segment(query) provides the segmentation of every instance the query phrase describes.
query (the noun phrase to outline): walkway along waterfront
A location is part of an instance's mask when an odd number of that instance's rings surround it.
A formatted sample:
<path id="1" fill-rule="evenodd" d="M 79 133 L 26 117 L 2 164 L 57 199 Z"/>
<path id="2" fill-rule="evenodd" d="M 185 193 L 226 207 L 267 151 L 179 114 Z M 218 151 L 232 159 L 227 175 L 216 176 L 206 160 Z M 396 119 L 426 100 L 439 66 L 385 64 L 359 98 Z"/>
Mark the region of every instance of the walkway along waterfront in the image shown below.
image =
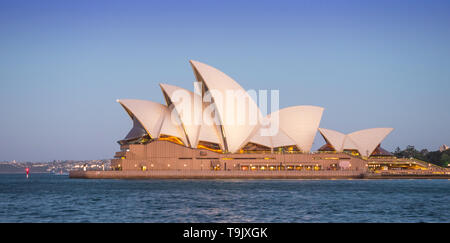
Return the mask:
<path id="1" fill-rule="evenodd" d="M 361 171 L 196 171 L 182 170 L 178 171 L 172 170 L 160 170 L 158 171 L 71 171 L 69 175 L 72 178 L 95 179 L 432 179 L 450 179 L 450 172 L 414 171 L 410 171 L 378 173 L 373 173 L 369 172 L 361 173 Z"/>

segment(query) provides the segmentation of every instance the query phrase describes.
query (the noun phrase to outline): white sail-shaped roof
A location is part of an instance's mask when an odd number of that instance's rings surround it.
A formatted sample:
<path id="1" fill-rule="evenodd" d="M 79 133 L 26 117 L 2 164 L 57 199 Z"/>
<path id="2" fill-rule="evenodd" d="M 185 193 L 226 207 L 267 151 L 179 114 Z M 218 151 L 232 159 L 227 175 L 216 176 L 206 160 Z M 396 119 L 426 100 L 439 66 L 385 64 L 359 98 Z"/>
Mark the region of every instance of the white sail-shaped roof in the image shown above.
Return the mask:
<path id="1" fill-rule="evenodd" d="M 342 149 L 342 151 L 345 150 L 359 150 L 358 147 L 352 139 L 347 135 L 346 135 Z"/>
<path id="2" fill-rule="evenodd" d="M 262 136 L 260 132 L 259 131 L 248 141 L 250 142 L 262 145 L 268 147 L 272 148 L 296 145 L 296 142 L 288 136 L 280 129 L 279 129 L 277 134 L 273 136 Z"/>
<path id="3" fill-rule="evenodd" d="M 116 101 L 119 103 L 126 109 L 130 116 L 134 116 L 140 123 L 151 137 L 155 138 L 159 137 L 161 125 L 163 121 L 164 117 L 164 112 L 166 111 L 167 107 L 161 104 L 154 102 L 145 100 L 127 99 L 121 99 Z"/>
<path id="4" fill-rule="evenodd" d="M 217 109 L 218 115 L 223 129 L 223 138 L 226 142 L 227 148 L 229 152 L 237 152 L 241 147 L 247 143 L 250 138 L 250 136 L 255 130 L 261 115 L 261 114 L 257 105 L 247 92 L 236 82 L 231 78 L 219 70 L 203 63 L 191 60 L 190 62 L 193 68 L 197 81 L 202 82 L 206 90 L 210 91 L 212 98 Z M 231 93 L 240 94 L 243 98 L 231 95 Z M 252 116 L 257 118 L 252 120 Z"/>
<path id="5" fill-rule="evenodd" d="M 270 136 L 262 136 L 259 130 L 255 133 L 249 141 L 249 142 L 265 146 L 271 148 L 273 148 L 272 137 Z"/>
<path id="6" fill-rule="evenodd" d="M 217 124 L 219 124 L 219 122 L 215 120 L 213 116 L 211 114 L 203 113 L 202 111 L 202 118 L 203 116 L 202 124 L 200 130 L 199 136 L 198 137 L 198 141 L 202 141 L 214 143 L 219 144 L 222 150 L 224 150 L 224 146 L 222 138 L 220 133 L 218 129 L 219 128 Z M 207 105 L 203 103 L 203 110 L 205 110 Z"/>
<path id="7" fill-rule="evenodd" d="M 345 150 L 357 150 L 362 156 L 369 157 L 373 153 L 376 148 L 386 137 L 391 131 L 392 133 L 393 128 L 375 128 L 362 130 L 351 133 L 346 135 L 339 132 L 327 129 L 319 128 L 320 132 L 326 141 L 328 142 L 334 147 L 336 151 L 341 152 Z"/>
<path id="8" fill-rule="evenodd" d="M 272 145 L 274 148 L 287 146 L 296 145 L 296 142 L 291 138 L 281 129 L 279 129 L 278 133 L 275 135 L 271 137 Z"/>
<path id="9" fill-rule="evenodd" d="M 295 141 L 295 145 L 303 152 L 310 152 L 316 134 L 320 123 L 324 108 L 315 106 L 295 106 L 282 109 L 278 111 L 279 122 L 279 126 L 282 131 L 290 138 Z"/>
<path id="10" fill-rule="evenodd" d="M 193 92 L 177 86 L 166 84 L 160 84 L 160 86 L 163 91 L 164 95 L 167 95 L 167 99 L 168 105 L 174 104 L 174 108 L 177 113 L 179 117 L 191 147 L 196 148 L 198 144 L 198 139 L 202 122 L 202 101 L 200 95 L 195 95 Z"/>
<path id="11" fill-rule="evenodd" d="M 269 125 L 277 124 L 278 130 L 270 136 L 263 136 L 261 127 L 262 115 L 255 101 L 237 82 L 219 70 L 206 64 L 190 60 L 197 81 L 202 83 L 202 95 L 190 91 L 176 86 L 165 84 L 160 85 L 168 106 L 150 101 L 129 99 L 117 100 L 126 110 L 134 122 L 134 126 L 127 137 L 131 138 L 147 133 L 154 139 L 163 134 L 180 138 L 186 146 L 198 147 L 199 141 L 218 143 L 224 151 L 236 153 L 249 142 L 272 148 L 286 146 L 295 145 L 303 152 L 310 152 L 316 134 L 318 129 L 327 142 L 337 151 L 352 150 L 358 150 L 362 156 L 370 156 L 380 143 L 394 129 L 390 128 L 377 128 L 362 130 L 345 135 L 339 132 L 319 127 L 324 108 L 314 106 L 297 106 L 285 108 L 275 112 L 268 116 Z M 204 111 L 211 108 L 215 117 L 205 115 Z M 203 100 L 209 96 L 211 96 L 211 100 Z M 183 98 L 189 101 L 181 102 Z"/>
<path id="12" fill-rule="evenodd" d="M 210 142 L 219 144 L 223 149 L 223 143 L 217 129 L 216 123 L 213 118 L 213 117 L 203 114 L 203 105 L 202 98 L 200 95 L 186 89 L 172 85 L 166 84 L 160 84 L 161 88 L 167 97 L 168 99 L 168 104 L 173 105 L 179 117 L 187 137 L 188 136 L 191 147 L 196 148 L 199 141 Z M 189 99 L 184 101 L 183 99 Z"/>
<path id="13" fill-rule="evenodd" d="M 280 147 L 295 145 L 296 145 L 296 142 L 291 138 L 280 128 L 280 127 L 278 123 L 278 128 L 275 134 L 271 136 L 266 136 L 262 135 L 262 126 L 259 126 L 259 127 L 256 133 L 251 135 L 252 138 L 248 141 L 250 142 L 262 145 L 273 148 Z M 263 127 L 267 129 L 273 125 L 272 123 L 278 122 L 279 124 L 279 121 L 272 120 L 279 118 L 275 115 L 271 116 L 273 114 L 269 114 L 266 118 L 268 120 L 268 124 Z"/>
<path id="14" fill-rule="evenodd" d="M 387 135 L 393 131 L 393 128 L 374 128 L 370 129 L 362 130 L 348 134 L 348 137 L 353 141 L 354 141 L 361 155 L 368 157 L 372 154 L 378 145 L 385 139 Z"/>
<path id="15" fill-rule="evenodd" d="M 346 137 L 346 135 L 337 131 L 331 130 L 329 129 L 319 128 L 319 131 L 326 141 L 337 151 L 342 151 L 344 146 L 344 141 Z"/>
<path id="16" fill-rule="evenodd" d="M 165 135 L 172 136 L 180 138 L 183 143 L 187 146 L 187 140 L 184 132 L 182 127 L 180 126 L 181 122 L 178 115 L 172 115 L 173 111 L 173 106 L 169 106 L 171 107 L 165 109 L 163 116 L 164 117 L 160 132 L 160 135 Z"/>

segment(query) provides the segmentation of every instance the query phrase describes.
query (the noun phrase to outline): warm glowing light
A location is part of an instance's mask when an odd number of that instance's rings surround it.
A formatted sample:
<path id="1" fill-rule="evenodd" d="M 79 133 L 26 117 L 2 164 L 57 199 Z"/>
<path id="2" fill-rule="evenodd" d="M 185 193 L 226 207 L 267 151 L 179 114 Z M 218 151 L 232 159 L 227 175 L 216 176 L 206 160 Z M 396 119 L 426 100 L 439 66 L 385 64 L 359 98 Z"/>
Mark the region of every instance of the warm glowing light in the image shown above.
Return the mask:
<path id="1" fill-rule="evenodd" d="M 184 143 L 177 137 L 171 136 L 161 135 L 159 139 L 159 140 L 163 141 L 167 141 L 175 143 L 180 145 L 184 145 Z"/>
<path id="2" fill-rule="evenodd" d="M 196 147 L 200 149 L 205 149 L 211 151 L 219 153 L 222 153 L 222 150 L 221 149 L 217 149 L 211 148 L 200 144 Z"/>

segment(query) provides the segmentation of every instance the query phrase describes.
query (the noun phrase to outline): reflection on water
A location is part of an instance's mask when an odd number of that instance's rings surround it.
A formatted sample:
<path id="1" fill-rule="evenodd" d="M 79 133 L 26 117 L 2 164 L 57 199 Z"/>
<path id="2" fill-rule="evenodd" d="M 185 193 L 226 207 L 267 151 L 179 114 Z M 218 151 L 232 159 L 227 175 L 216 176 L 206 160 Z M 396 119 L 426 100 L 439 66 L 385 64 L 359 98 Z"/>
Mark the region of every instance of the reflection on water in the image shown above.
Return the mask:
<path id="1" fill-rule="evenodd" d="M 450 222 L 450 180 L 445 180 L 89 180 L 71 179 L 67 177 L 33 173 L 28 181 L 24 175 L 0 175 L 0 222 Z"/>

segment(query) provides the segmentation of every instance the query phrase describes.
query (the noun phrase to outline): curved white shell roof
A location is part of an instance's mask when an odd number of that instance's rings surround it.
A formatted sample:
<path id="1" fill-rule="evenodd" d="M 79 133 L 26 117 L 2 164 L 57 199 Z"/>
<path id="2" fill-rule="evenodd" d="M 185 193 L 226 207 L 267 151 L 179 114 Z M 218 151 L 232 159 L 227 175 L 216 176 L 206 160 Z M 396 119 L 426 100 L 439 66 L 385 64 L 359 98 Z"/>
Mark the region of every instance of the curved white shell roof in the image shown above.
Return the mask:
<path id="1" fill-rule="evenodd" d="M 273 148 L 272 137 L 268 136 L 262 136 L 259 129 L 257 131 L 248 142 L 249 142 L 265 146 L 271 148 Z M 245 146 L 244 144 L 243 146 Z"/>
<path id="2" fill-rule="evenodd" d="M 326 141 L 327 141 L 334 147 L 336 151 L 341 152 L 344 150 L 358 150 L 361 155 L 368 157 L 372 154 L 378 145 L 385 139 L 387 135 L 393 131 L 393 128 L 375 128 L 362 130 L 351 133 L 346 135 L 336 131 L 328 129 L 319 128 L 320 132 Z"/>
<path id="3" fill-rule="evenodd" d="M 162 134 L 179 137 L 186 146 L 197 147 L 199 141 L 218 143 L 222 149 L 234 153 L 250 142 L 273 148 L 277 147 L 295 145 L 303 152 L 310 152 L 318 128 L 324 138 L 338 151 L 349 149 L 356 149 L 364 156 L 370 156 L 383 139 L 394 129 L 390 128 L 377 128 L 362 130 L 345 135 L 339 132 L 328 129 L 319 128 L 324 108 L 315 106 L 295 106 L 282 109 L 267 116 L 270 125 L 278 123 L 278 132 L 272 136 L 261 136 L 262 127 L 260 123 L 262 116 L 258 106 L 249 94 L 234 80 L 219 70 L 203 63 L 191 60 L 190 62 L 197 80 L 203 84 L 202 96 L 193 92 L 176 86 L 165 84 L 160 85 L 166 100 L 167 106 L 152 101 L 128 99 L 117 100 L 127 111 L 132 119 L 134 118 L 146 131 L 154 139 Z M 214 113 L 218 116 L 214 118 L 203 113 L 205 110 L 211 108 L 208 101 L 203 101 L 206 91 L 210 91 Z M 230 96 L 230 92 L 238 93 L 242 97 Z M 180 102 L 184 95 L 190 102 Z"/>
<path id="4" fill-rule="evenodd" d="M 176 111 L 184 128 L 186 135 L 189 139 L 192 148 L 197 148 L 199 140 L 219 144 L 223 149 L 223 143 L 216 128 L 216 123 L 211 116 L 207 115 L 203 116 L 203 104 L 201 96 L 193 92 L 183 88 L 167 84 L 160 84 L 162 90 L 167 94 L 170 104 L 173 104 Z M 182 99 L 189 99 L 183 101 Z"/>
<path id="5" fill-rule="evenodd" d="M 180 121 L 178 116 L 173 116 L 173 106 L 168 107 L 170 108 L 166 108 L 163 115 L 164 119 L 161 127 L 160 134 L 177 137 L 180 138 L 185 145 L 188 146 L 187 140 L 184 132 L 182 127 L 181 126 L 181 121 Z"/>
<path id="6" fill-rule="evenodd" d="M 191 60 L 190 62 L 193 68 L 197 81 L 202 82 L 210 92 L 214 101 L 223 130 L 223 135 L 226 142 L 228 151 L 233 152 L 237 152 L 241 147 L 245 145 L 256 128 L 258 124 L 258 120 L 252 122 L 250 120 L 249 114 L 255 112 L 258 119 L 262 116 L 257 105 L 247 92 L 234 80 L 219 70 L 203 63 Z M 241 93 L 246 100 L 245 105 L 238 97 L 230 96 L 231 92 Z"/>
<path id="7" fill-rule="evenodd" d="M 171 101 L 166 105 L 174 105 L 175 112 L 177 112 L 187 137 L 192 148 L 196 148 L 198 143 L 198 138 L 200 131 L 202 115 L 202 103 L 200 95 L 195 96 L 193 92 L 177 86 L 166 84 L 160 84 L 161 88 L 167 97 Z M 195 100 L 196 97 L 199 100 Z"/>
<path id="8" fill-rule="evenodd" d="M 342 149 L 342 151 L 345 150 L 358 150 L 358 148 L 354 141 L 347 135 L 346 135 Z"/>
<path id="9" fill-rule="evenodd" d="M 362 130 L 348 134 L 348 137 L 353 141 L 354 141 L 361 155 L 368 157 L 369 157 L 380 143 L 385 139 L 387 135 L 393 131 L 393 128 L 374 128 L 370 129 Z"/>
<path id="10" fill-rule="evenodd" d="M 287 146 L 296 145 L 296 142 L 287 135 L 286 134 L 285 132 L 280 129 L 279 129 L 278 133 L 275 135 L 271 137 L 272 145 L 274 148 L 278 147 L 282 147 Z"/>
<path id="11" fill-rule="evenodd" d="M 256 133 L 255 133 L 249 141 L 250 142 L 262 145 L 273 148 L 286 146 L 295 145 L 296 145 L 296 142 L 291 138 L 278 126 L 278 130 L 276 134 L 272 136 L 265 136 L 261 135 L 261 130 L 262 130 L 261 126 L 260 126 Z M 278 122 L 274 120 L 277 116 L 270 116 L 274 113 L 270 114 L 266 117 L 268 119 L 269 123 L 266 127 L 270 127 L 272 122 Z"/>
<path id="12" fill-rule="evenodd" d="M 255 143 L 274 148 L 284 146 L 295 145 L 304 152 L 310 152 L 322 115 L 324 109 L 316 106 L 294 106 L 279 110 L 267 116 L 270 123 L 278 122 L 278 130 L 276 134 L 272 136 L 262 136 L 260 132 L 261 129 L 259 125 L 257 132 L 253 135 L 249 141 Z"/>
<path id="13" fill-rule="evenodd" d="M 319 128 L 319 131 L 326 141 L 330 143 L 336 151 L 342 151 L 344 146 L 344 141 L 346 137 L 346 135 L 337 131 L 331 130 L 329 129 Z"/>
<path id="14" fill-rule="evenodd" d="M 141 124 L 147 132 L 153 139 L 159 137 L 161 125 L 164 119 L 163 115 L 167 108 L 167 107 L 159 103 L 154 102 L 145 100 L 129 99 L 121 99 L 116 101 L 121 104 L 127 111 L 132 113 Z"/>
<path id="15" fill-rule="evenodd" d="M 315 106 L 295 106 L 286 108 L 280 110 L 278 115 L 279 117 L 279 127 L 288 137 L 292 139 L 300 150 L 304 152 L 310 152 L 316 134 L 320 123 L 324 108 Z"/>
<path id="16" fill-rule="evenodd" d="M 222 137 L 218 129 L 218 128 L 217 124 L 220 122 L 215 121 L 211 114 L 204 114 L 202 111 L 202 118 L 203 116 L 202 124 L 200 130 L 199 136 L 198 137 L 198 141 L 202 141 L 214 143 L 219 144 L 222 150 L 224 150 L 224 146 Z M 206 109 L 206 104 L 203 104 L 203 110 Z"/>

